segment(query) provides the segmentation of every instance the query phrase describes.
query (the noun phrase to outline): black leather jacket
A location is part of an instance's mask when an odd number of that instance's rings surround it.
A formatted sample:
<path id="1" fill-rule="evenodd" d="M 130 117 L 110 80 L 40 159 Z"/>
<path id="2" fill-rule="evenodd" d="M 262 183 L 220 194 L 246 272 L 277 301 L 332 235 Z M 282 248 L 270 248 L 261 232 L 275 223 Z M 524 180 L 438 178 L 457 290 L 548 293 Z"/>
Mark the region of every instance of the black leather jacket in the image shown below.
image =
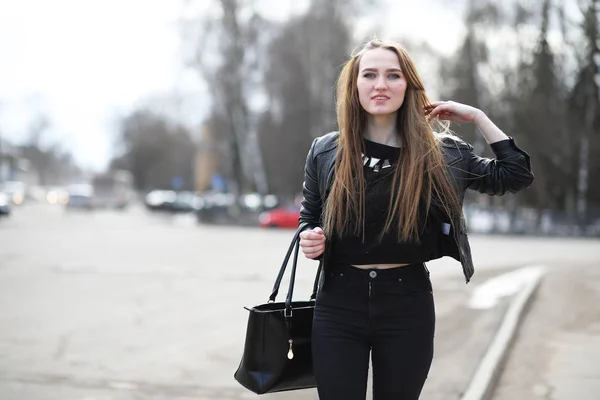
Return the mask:
<path id="1" fill-rule="evenodd" d="M 491 147 L 495 154 L 495 159 L 484 158 L 475 154 L 471 145 L 454 136 L 442 134 L 437 134 L 441 142 L 445 160 L 448 165 L 462 204 L 466 190 L 470 189 L 490 195 L 502 195 L 508 192 L 515 193 L 530 186 L 534 179 L 530 164 L 530 157 L 526 152 L 518 148 L 512 138 L 492 144 Z M 321 225 L 323 205 L 332 183 L 339 136 L 337 131 L 314 139 L 307 157 L 305 169 L 305 178 L 303 186 L 303 197 L 299 223 L 308 222 L 308 229 Z M 449 256 L 461 262 L 467 284 L 474 273 L 474 269 L 465 221 L 462 216 L 459 221 L 454 221 L 453 226 L 458 228 L 450 235 L 443 238 L 441 251 L 444 256 Z M 328 244 L 326 240 L 325 252 L 322 256 L 323 270 L 327 272 Z"/>

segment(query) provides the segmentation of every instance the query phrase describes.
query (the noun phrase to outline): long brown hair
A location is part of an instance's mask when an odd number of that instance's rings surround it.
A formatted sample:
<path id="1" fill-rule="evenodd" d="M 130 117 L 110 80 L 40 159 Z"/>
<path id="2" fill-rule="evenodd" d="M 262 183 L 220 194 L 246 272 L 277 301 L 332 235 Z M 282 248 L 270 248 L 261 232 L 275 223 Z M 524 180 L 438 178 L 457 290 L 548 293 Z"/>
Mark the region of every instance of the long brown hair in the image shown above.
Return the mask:
<path id="1" fill-rule="evenodd" d="M 402 144 L 400 159 L 396 167 L 391 190 L 391 199 L 384 231 L 388 233 L 396 220 L 399 241 L 419 241 L 420 226 L 424 221 L 420 220 L 421 207 L 425 206 L 425 216 L 429 215 L 431 204 L 436 205 L 452 224 L 462 212 L 458 195 L 451 182 L 440 144 L 424 112 L 425 107 L 431 104 L 424 89 L 424 85 L 407 51 L 399 44 L 377 40 L 372 40 L 351 57 L 342 69 L 337 84 L 337 118 L 340 134 L 335 169 L 335 178 L 325 206 L 324 229 L 327 234 L 347 232 L 349 221 L 357 221 L 354 234 L 364 234 L 366 200 L 362 156 L 364 152 L 362 134 L 367 122 L 367 114 L 360 104 L 357 86 L 360 59 L 367 50 L 382 48 L 393 52 L 397 55 L 401 69 L 407 81 L 404 101 L 397 114 L 397 132 Z M 433 120 L 447 132 L 449 125 Z"/>

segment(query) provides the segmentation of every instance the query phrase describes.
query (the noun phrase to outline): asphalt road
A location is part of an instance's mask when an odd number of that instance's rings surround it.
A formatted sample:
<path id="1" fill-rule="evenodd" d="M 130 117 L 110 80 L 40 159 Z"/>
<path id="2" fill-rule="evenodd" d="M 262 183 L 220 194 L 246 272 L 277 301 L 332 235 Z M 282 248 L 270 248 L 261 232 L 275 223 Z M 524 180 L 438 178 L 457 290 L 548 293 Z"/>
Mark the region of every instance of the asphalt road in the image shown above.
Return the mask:
<path id="1" fill-rule="evenodd" d="M 28 205 L 17 210 L 10 219 L 0 221 L 0 400 L 240 399 L 257 397 L 238 386 L 232 376 L 241 356 L 247 315 L 243 307 L 265 302 L 292 235 L 292 231 L 268 230 L 197 225 L 193 218 L 150 215 L 138 207 L 124 212 L 67 213 L 62 208 L 43 205 Z M 473 283 L 465 286 L 459 263 L 449 258 L 429 263 L 436 296 L 436 357 L 422 397 L 426 399 L 459 399 L 498 325 L 507 300 L 488 310 L 469 310 L 467 303 L 473 288 L 490 277 L 521 266 L 543 263 L 551 267 L 581 262 L 596 263 L 600 260 L 596 241 L 586 240 L 475 236 L 471 239 L 477 271 Z M 301 259 L 295 296 L 309 297 L 316 262 Z M 273 395 L 268 398 L 297 400 L 317 398 L 313 390 Z"/>

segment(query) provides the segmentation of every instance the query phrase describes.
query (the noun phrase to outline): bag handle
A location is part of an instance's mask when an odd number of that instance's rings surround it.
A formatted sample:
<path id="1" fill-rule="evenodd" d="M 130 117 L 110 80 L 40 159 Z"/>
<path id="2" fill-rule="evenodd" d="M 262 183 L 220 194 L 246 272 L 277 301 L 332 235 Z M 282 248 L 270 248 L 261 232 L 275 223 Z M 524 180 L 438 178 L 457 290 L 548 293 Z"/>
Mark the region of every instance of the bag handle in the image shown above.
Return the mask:
<path id="1" fill-rule="evenodd" d="M 301 232 L 305 230 L 310 225 L 305 222 L 300 224 L 294 235 L 283 262 L 277 277 L 271 294 L 269 297 L 269 302 L 274 302 L 279 290 L 281 282 L 293 250 L 294 254 L 292 269 L 290 279 L 289 291 L 286 297 L 286 310 L 290 306 L 291 309 L 291 302 L 295 280 L 295 276 L 297 264 L 299 249 L 300 238 L 299 237 Z M 323 264 L 322 260 L 320 260 L 313 286 L 313 292 L 309 300 L 313 300 L 316 298 L 316 294 L 318 287 L 318 283 Z"/>
<path id="2" fill-rule="evenodd" d="M 292 298 L 295 280 L 295 277 L 297 265 L 299 248 L 299 240 L 295 243 L 294 256 L 290 278 L 289 289 L 286 297 L 285 304 L 284 316 L 289 328 L 292 315 Z M 316 294 L 316 290 L 318 286 L 318 281 L 322 265 L 322 261 L 320 261 L 313 286 L 313 292 L 311 296 L 310 301 L 315 300 Z"/>
<path id="3" fill-rule="evenodd" d="M 323 267 L 323 259 L 321 259 L 320 261 L 319 259 L 319 264 L 313 285 L 313 291 L 310 298 L 311 301 L 316 299 L 316 295 L 317 293 L 320 275 L 322 271 Z"/>

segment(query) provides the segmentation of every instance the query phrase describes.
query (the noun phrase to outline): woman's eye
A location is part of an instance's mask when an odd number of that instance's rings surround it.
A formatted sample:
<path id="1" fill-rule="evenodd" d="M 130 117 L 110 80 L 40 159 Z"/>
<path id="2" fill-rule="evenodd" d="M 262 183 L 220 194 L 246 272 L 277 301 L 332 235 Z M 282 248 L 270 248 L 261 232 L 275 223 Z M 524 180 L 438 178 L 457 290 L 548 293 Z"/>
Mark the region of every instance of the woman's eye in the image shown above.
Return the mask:
<path id="1" fill-rule="evenodd" d="M 373 73 L 368 72 L 370 73 L 365 73 L 363 76 L 366 78 L 374 78 L 375 76 L 375 74 Z"/>
<path id="2" fill-rule="evenodd" d="M 400 77 L 400 75 L 398 74 L 392 74 L 388 75 L 388 78 L 391 79 L 399 79 Z"/>

